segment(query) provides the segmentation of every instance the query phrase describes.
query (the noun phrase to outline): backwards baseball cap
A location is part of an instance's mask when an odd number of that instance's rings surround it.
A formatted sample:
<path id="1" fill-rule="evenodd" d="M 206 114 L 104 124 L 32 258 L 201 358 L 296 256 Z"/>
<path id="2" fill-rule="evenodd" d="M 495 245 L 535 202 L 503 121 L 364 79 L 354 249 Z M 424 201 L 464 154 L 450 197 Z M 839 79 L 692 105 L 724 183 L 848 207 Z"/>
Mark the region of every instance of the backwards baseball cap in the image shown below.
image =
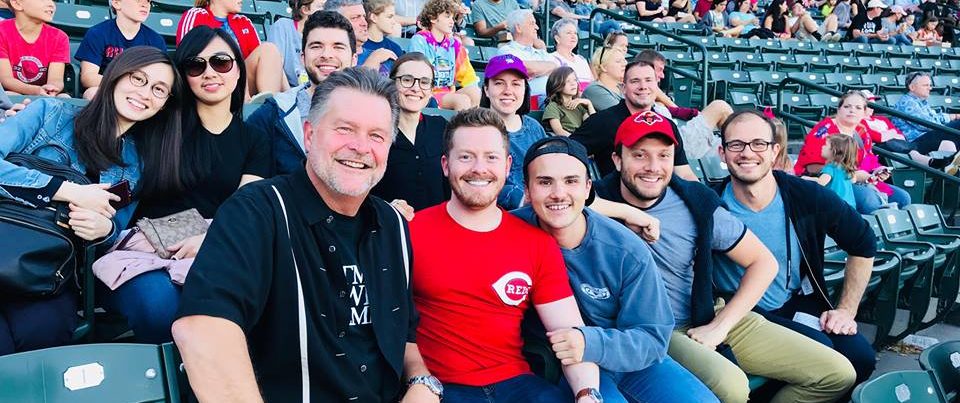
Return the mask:
<path id="1" fill-rule="evenodd" d="M 861 93 L 867 101 L 872 102 L 878 99 L 879 98 L 870 91 L 870 90 L 865 89 L 860 91 Z"/>
<path id="2" fill-rule="evenodd" d="M 657 113 L 652 111 L 647 111 L 634 114 L 623 121 L 617 130 L 614 142 L 614 147 L 617 148 L 623 145 L 631 147 L 644 137 L 653 134 L 660 134 L 666 136 L 674 145 L 677 144 L 677 136 L 679 136 L 679 132 L 672 120 Z"/>
<path id="3" fill-rule="evenodd" d="M 518 73 L 527 80 L 529 75 L 523 61 L 519 58 L 511 54 L 504 54 L 502 55 L 498 55 L 490 59 L 489 60 L 484 70 L 484 77 L 494 77 L 508 70 L 512 70 Z"/>
<path id="4" fill-rule="evenodd" d="M 537 141 L 529 147 L 524 157 L 523 164 L 523 171 L 525 182 L 529 180 L 528 166 L 536 158 L 543 155 L 556 153 L 569 155 L 575 158 L 584 164 L 589 177 L 589 163 L 588 153 L 585 147 L 578 142 L 567 137 L 561 136 L 545 137 Z M 588 207 L 595 198 L 595 193 L 592 186 L 585 203 Z"/>

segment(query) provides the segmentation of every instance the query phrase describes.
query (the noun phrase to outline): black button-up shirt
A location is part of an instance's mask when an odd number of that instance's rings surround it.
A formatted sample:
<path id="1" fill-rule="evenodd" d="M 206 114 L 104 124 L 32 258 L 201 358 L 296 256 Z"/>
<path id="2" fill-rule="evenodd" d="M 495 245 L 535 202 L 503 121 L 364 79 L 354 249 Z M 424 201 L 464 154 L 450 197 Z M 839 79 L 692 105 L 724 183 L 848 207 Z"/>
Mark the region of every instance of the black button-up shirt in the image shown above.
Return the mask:
<path id="1" fill-rule="evenodd" d="M 436 205 L 450 198 L 449 182 L 443 174 L 440 161 L 443 151 L 443 139 L 448 121 L 441 117 L 422 114 L 415 135 L 415 143 L 411 143 L 405 135 L 398 133 L 389 153 L 387 167 L 384 177 L 371 192 L 387 201 L 403 199 L 417 211 Z"/>
<path id="2" fill-rule="evenodd" d="M 258 382 L 266 401 L 283 402 L 299 401 L 301 396 L 300 328 L 298 324 L 298 271 L 306 312 L 306 330 L 311 400 L 322 402 L 392 402 L 400 393 L 403 358 L 407 342 L 414 342 L 417 318 L 411 297 L 404 260 L 409 258 L 409 241 L 405 222 L 392 207 L 379 198 L 369 197 L 362 206 L 364 219 L 356 251 L 357 263 L 363 267 L 368 296 L 373 341 L 381 356 L 363 365 L 348 354 L 353 350 L 344 345 L 355 335 L 348 331 L 350 289 L 340 265 L 337 244 L 338 221 L 313 186 L 302 168 L 293 174 L 256 182 L 243 187 L 220 208 L 185 283 L 178 316 L 205 315 L 223 318 L 237 323 L 245 333 Z M 289 238 L 281 207 L 271 186 L 275 186 L 283 197 L 289 220 Z M 382 373 L 379 390 L 369 382 L 370 370 Z M 297 271 L 294 267 L 292 253 L 296 255 Z"/>
<path id="3" fill-rule="evenodd" d="M 570 137 L 584 145 L 590 155 L 592 155 L 602 178 L 616 170 L 612 160 L 613 146 L 617 131 L 624 120 L 631 116 L 625 100 L 621 100 L 618 104 L 596 113 L 587 118 L 583 123 Z M 689 164 L 684 151 L 682 136 L 678 135 L 674 156 L 674 166 L 680 166 Z"/>

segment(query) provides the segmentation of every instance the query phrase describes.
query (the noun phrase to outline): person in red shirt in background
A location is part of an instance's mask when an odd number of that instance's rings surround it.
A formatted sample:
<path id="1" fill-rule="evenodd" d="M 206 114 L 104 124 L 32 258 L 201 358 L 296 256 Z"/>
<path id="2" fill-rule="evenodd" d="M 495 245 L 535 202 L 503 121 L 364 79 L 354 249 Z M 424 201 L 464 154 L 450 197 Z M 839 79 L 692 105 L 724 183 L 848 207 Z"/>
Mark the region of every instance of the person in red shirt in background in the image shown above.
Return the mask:
<path id="1" fill-rule="evenodd" d="M 496 201 L 512 163 L 508 149 L 507 130 L 497 114 L 487 108 L 472 108 L 453 116 L 445 134 L 445 151 L 441 159 L 442 168 L 449 181 L 453 196 L 450 201 L 417 212 L 410 226 L 414 258 L 413 281 L 414 302 L 420 314 L 417 340 L 427 367 L 442 383 L 444 399 L 457 402 L 498 402 L 552 403 L 572 400 L 560 388 L 532 374 L 522 354 L 521 322 L 528 309 L 535 308 L 554 345 L 558 360 L 582 361 L 582 348 L 571 345 L 577 339 L 564 337 L 584 324 L 571 290 L 563 258 L 555 240 L 547 234 L 499 208 Z M 578 403 L 603 401 L 599 393 L 599 369 L 594 363 L 564 365 L 563 372 Z"/>
<path id="2" fill-rule="evenodd" d="M 195 0 L 195 7 L 188 10 L 182 15 L 178 25 L 176 40 L 178 46 L 183 36 L 195 26 L 204 25 L 214 28 L 222 28 L 237 40 L 242 52 L 247 72 L 247 98 L 262 93 L 275 93 L 287 90 L 289 86 L 283 74 L 277 74 L 283 71 L 283 57 L 275 44 L 267 42 L 262 43 L 250 19 L 241 14 L 243 0 Z"/>
<path id="3" fill-rule="evenodd" d="M 63 92 L 65 66 L 70 60 L 69 39 L 64 32 L 50 25 L 57 6 L 53 0 L 9 0 L 16 18 L 0 21 L 0 86 L 10 94 L 49 96 L 57 96 Z"/>

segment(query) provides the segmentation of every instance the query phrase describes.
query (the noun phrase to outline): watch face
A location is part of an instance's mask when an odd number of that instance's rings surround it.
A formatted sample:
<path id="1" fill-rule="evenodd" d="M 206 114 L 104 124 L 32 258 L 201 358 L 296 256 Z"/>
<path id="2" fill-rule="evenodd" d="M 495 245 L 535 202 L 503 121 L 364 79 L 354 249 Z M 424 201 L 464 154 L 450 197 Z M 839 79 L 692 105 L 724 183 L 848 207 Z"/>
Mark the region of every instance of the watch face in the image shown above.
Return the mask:
<path id="1" fill-rule="evenodd" d="M 442 394 L 443 390 L 443 386 L 441 382 L 435 377 L 432 376 L 427 378 L 426 383 L 432 390 L 439 392 L 439 394 Z"/>

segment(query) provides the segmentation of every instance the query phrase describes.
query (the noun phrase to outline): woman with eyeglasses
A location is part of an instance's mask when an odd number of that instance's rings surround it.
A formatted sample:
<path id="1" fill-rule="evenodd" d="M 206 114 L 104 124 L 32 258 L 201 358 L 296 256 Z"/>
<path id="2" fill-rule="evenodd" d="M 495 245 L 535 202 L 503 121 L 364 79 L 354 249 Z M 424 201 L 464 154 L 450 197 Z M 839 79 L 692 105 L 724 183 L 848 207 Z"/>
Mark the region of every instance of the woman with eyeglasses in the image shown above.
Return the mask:
<path id="1" fill-rule="evenodd" d="M 590 101 L 598 112 L 618 104 L 623 98 L 621 88 L 627 63 L 625 53 L 615 48 L 605 46 L 595 51 L 591 63 L 591 67 L 597 79 L 583 90 L 582 96 Z"/>
<path id="2" fill-rule="evenodd" d="M 246 72 L 239 47 L 225 31 L 198 25 L 184 37 L 176 53 L 175 63 L 189 90 L 185 94 L 182 111 L 183 138 L 180 169 L 180 179 L 184 185 L 183 190 L 141 199 L 134 218 L 159 218 L 195 208 L 204 219 L 212 220 L 218 209 L 239 187 L 268 175 L 270 167 L 269 153 L 270 145 L 263 133 L 244 124 L 241 111 L 243 104 Z M 127 318 L 138 342 L 157 344 L 172 340 L 170 329 L 177 309 L 181 287 L 167 270 L 155 270 L 140 274 L 101 295 L 108 310 L 118 312 Z M 202 233 L 165 248 L 174 255 L 166 265 L 189 266 L 204 241 Z"/>
<path id="3" fill-rule="evenodd" d="M 107 245 L 127 226 L 135 208 L 134 198 L 147 198 L 182 188 L 177 174 L 180 152 L 180 79 L 166 53 L 155 48 L 142 46 L 129 48 L 111 62 L 104 72 L 100 90 L 84 108 L 50 98 L 39 98 L 0 125 L 0 197 L 37 208 L 47 207 L 53 202 L 69 203 L 70 213 L 68 225 L 79 238 Z M 71 340 L 77 317 L 76 290 L 68 287 L 64 292 L 51 297 L 26 299 L 3 296 L 0 305 L 0 355 L 65 344 Z M 83 185 L 56 178 L 6 161 L 11 153 L 31 154 L 66 164 L 88 177 L 93 184 Z M 131 190 L 121 194 L 120 188 Z"/>
<path id="4" fill-rule="evenodd" d="M 421 113 L 431 99 L 434 76 L 434 70 L 428 59 L 420 52 L 408 52 L 396 60 L 389 76 L 395 81 L 399 94 L 400 113 L 397 136 L 390 149 L 386 171 L 383 177 L 373 189 L 372 193 L 386 200 L 391 200 L 401 211 L 405 211 L 408 205 L 414 212 L 438 204 L 449 199 L 450 195 L 449 185 L 442 171 L 440 160 L 443 153 L 444 135 L 448 122 L 442 117 Z"/>
<path id="5" fill-rule="evenodd" d="M 874 143 L 882 141 L 880 133 L 870 129 L 864 119 L 866 118 L 867 101 L 862 92 L 852 90 L 840 97 L 837 112 L 834 116 L 825 118 L 815 126 L 806 137 L 794 168 L 794 174 L 799 175 L 818 176 L 826 162 L 821 152 L 828 136 L 837 135 L 845 135 L 853 137 L 858 146 L 857 163 L 859 168 L 852 178 L 857 210 L 862 214 L 869 214 L 889 202 L 895 203 L 901 208 L 911 203 L 911 196 L 904 189 L 885 183 L 890 176 L 889 170 L 880 165 L 878 157 L 872 151 Z"/>
<path id="6" fill-rule="evenodd" d="M 582 56 L 577 54 L 578 36 L 577 21 L 565 18 L 556 22 L 551 29 L 551 34 L 553 37 L 556 45 L 556 49 L 551 55 L 558 64 L 562 67 L 567 66 L 573 69 L 579 83 L 579 90 L 582 91 L 594 81 L 595 77 L 591 69 L 589 62 Z"/>

